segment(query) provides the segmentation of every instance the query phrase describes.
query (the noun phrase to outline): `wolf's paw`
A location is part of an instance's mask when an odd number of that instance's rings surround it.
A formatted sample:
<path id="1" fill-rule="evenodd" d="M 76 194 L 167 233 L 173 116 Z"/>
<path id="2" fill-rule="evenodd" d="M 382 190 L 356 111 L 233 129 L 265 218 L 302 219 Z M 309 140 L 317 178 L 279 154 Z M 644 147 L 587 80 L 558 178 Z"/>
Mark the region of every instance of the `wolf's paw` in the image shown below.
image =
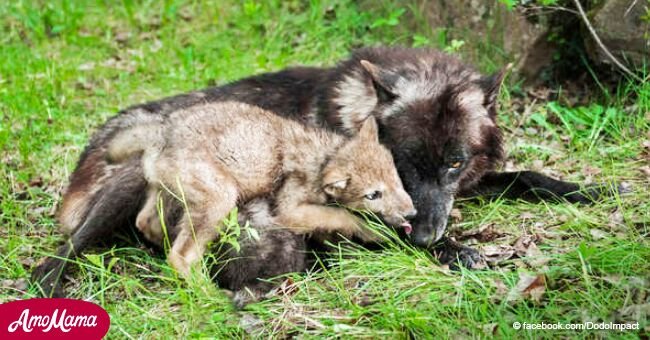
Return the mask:
<path id="1" fill-rule="evenodd" d="M 436 244 L 432 250 L 433 254 L 437 257 L 441 264 L 450 266 L 448 267 L 453 270 L 458 270 L 462 267 L 469 269 L 482 269 L 486 267 L 486 264 L 479 251 L 473 248 L 465 246 L 449 238 L 445 237 Z"/>
<path id="2" fill-rule="evenodd" d="M 58 268 L 53 264 L 51 259 L 48 259 L 33 270 L 30 281 L 32 285 L 36 287 L 41 296 L 56 298 L 67 297 L 60 281 L 60 277 L 56 274 Z"/>

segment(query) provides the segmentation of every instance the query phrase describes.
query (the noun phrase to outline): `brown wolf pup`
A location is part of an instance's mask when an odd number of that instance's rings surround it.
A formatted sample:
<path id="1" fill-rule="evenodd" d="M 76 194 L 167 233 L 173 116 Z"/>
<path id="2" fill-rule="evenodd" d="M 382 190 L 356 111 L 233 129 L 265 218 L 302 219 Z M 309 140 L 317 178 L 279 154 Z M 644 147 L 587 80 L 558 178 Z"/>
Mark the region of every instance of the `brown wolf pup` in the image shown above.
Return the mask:
<path id="1" fill-rule="evenodd" d="M 147 199 L 135 223 L 141 231 L 150 228 L 150 222 L 156 213 L 156 198 L 161 190 L 169 190 L 186 200 L 186 208 L 179 222 L 179 230 L 168 257 L 170 263 L 181 275 L 188 275 L 192 264 L 201 259 L 208 243 L 218 237 L 217 226 L 237 204 L 262 196 L 274 195 L 276 223 L 297 233 L 310 233 L 315 231 L 334 232 L 368 241 L 377 240 L 372 232 L 364 228 L 362 220 L 344 208 L 326 205 L 334 202 L 352 209 L 366 209 L 375 213 L 390 225 L 410 227 L 406 221 L 416 213 L 412 202 L 402 185 L 389 150 L 380 144 L 375 119 L 371 118 L 363 122 L 357 136 L 349 138 L 320 129 L 310 128 L 248 104 L 233 102 L 223 102 L 196 106 L 171 114 L 163 124 L 127 130 L 114 138 L 115 148 L 109 146 L 109 155 L 115 162 L 140 149 L 144 151 L 143 166 L 148 186 Z"/>

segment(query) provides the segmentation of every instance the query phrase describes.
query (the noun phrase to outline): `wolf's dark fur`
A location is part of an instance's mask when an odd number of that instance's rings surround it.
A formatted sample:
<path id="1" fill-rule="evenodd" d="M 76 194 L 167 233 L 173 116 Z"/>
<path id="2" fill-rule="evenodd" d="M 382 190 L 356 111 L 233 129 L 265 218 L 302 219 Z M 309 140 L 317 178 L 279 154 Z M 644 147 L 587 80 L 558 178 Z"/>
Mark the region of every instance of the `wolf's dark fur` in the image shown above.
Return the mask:
<path id="1" fill-rule="evenodd" d="M 130 126 L 163 119 L 171 112 L 200 103 L 224 100 L 235 100 L 258 106 L 307 124 L 349 132 L 369 115 L 375 115 L 379 121 L 382 142 L 390 148 L 405 186 L 415 203 L 418 214 L 413 222 L 414 232 L 410 237 L 415 244 L 428 248 L 443 237 L 452 203 L 457 193 L 468 195 L 482 194 L 491 196 L 505 193 L 509 197 L 533 200 L 563 198 L 571 202 L 588 202 L 592 196 L 578 193 L 579 185 L 555 180 L 535 172 L 507 173 L 493 172 L 503 155 L 501 133 L 496 123 L 496 100 L 504 71 L 486 78 L 454 57 L 434 50 L 399 48 L 369 48 L 357 51 L 347 60 L 332 68 L 297 67 L 251 77 L 229 84 L 131 107 L 110 120 L 94 135 L 82 155 L 65 196 L 60 218 L 64 226 L 72 232 L 73 253 L 64 245 L 58 254 L 77 254 L 96 236 L 110 231 L 115 226 L 134 217 L 139 208 L 140 193 L 145 191 L 143 180 L 135 175 L 142 172 L 128 164 L 110 164 L 106 156 L 106 149 L 114 134 Z M 51 272 L 54 267 L 57 274 L 64 267 L 60 260 L 50 259 L 35 271 L 34 280 L 41 281 L 49 272 L 50 278 L 43 281 L 46 292 L 50 292 L 55 276 Z M 437 246 L 444 259 L 458 259 L 470 265 L 477 253 L 469 248 L 445 247 L 444 243 Z"/>

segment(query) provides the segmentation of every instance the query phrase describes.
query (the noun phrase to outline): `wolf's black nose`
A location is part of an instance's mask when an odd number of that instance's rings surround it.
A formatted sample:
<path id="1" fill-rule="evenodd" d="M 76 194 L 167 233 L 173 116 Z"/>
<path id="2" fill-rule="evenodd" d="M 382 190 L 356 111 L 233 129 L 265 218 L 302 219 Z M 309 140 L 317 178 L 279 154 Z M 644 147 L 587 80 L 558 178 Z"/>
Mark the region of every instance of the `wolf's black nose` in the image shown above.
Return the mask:
<path id="1" fill-rule="evenodd" d="M 416 217 L 417 213 L 417 210 L 413 209 L 405 214 L 404 215 L 403 217 L 408 220 L 410 220 Z"/>

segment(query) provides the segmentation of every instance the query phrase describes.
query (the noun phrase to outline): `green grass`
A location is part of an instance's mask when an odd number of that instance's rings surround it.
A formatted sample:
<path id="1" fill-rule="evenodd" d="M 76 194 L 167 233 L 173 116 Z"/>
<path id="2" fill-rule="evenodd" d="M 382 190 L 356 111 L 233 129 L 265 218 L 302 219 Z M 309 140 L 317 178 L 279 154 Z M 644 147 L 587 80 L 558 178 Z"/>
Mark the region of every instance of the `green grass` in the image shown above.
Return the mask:
<path id="1" fill-rule="evenodd" d="M 93 300 L 107 309 L 112 320 L 109 338 L 240 337 L 302 335 L 306 337 L 427 337 L 453 335 L 480 337 L 491 335 L 537 337 L 575 336 L 584 337 L 619 336 L 633 338 L 648 333 L 647 305 L 650 294 L 649 177 L 640 170 L 650 162 L 650 84 L 628 84 L 588 106 L 571 108 L 558 103 L 539 103 L 516 111 L 516 99 L 505 88 L 500 119 L 508 141 L 509 167 L 552 169 L 552 175 L 579 182 L 628 182 L 635 192 L 586 207 L 561 204 L 533 204 L 500 200 L 489 202 L 458 202 L 463 217 L 449 228 L 453 234 L 490 224 L 506 236 L 476 247 L 498 244 L 509 245 L 522 235 L 539 235 L 538 248 L 550 261 L 544 266 L 530 266 L 530 259 L 512 259 L 490 270 L 451 272 L 438 266 L 430 255 L 399 243 L 389 243 L 385 251 L 373 252 L 346 245 L 329 270 L 291 275 L 296 290 L 236 312 L 226 295 L 202 276 L 190 284 L 178 279 L 162 257 L 142 247 L 123 246 L 97 251 L 77 261 L 79 269 L 71 275 L 70 291 L 76 297 Z M 228 1 L 59 1 L 6 1 L 0 4 L 0 146 L 0 302 L 31 296 L 36 292 L 21 289 L 34 261 L 54 251 L 61 238 L 53 215 L 70 172 L 93 129 L 118 110 L 129 105 L 296 64 L 329 65 L 344 57 L 351 48 L 375 44 L 419 45 L 440 40 L 430 28 L 407 33 L 402 27 L 403 10 L 387 2 L 366 12 L 352 1 L 279 1 L 263 3 Z M 630 332 L 596 331 L 514 331 L 512 323 L 612 321 L 639 320 L 644 331 Z M 529 299 L 509 301 L 506 297 L 523 272 L 546 274 L 546 291 L 538 303 Z M 625 312 L 643 306 L 639 314 Z"/>

